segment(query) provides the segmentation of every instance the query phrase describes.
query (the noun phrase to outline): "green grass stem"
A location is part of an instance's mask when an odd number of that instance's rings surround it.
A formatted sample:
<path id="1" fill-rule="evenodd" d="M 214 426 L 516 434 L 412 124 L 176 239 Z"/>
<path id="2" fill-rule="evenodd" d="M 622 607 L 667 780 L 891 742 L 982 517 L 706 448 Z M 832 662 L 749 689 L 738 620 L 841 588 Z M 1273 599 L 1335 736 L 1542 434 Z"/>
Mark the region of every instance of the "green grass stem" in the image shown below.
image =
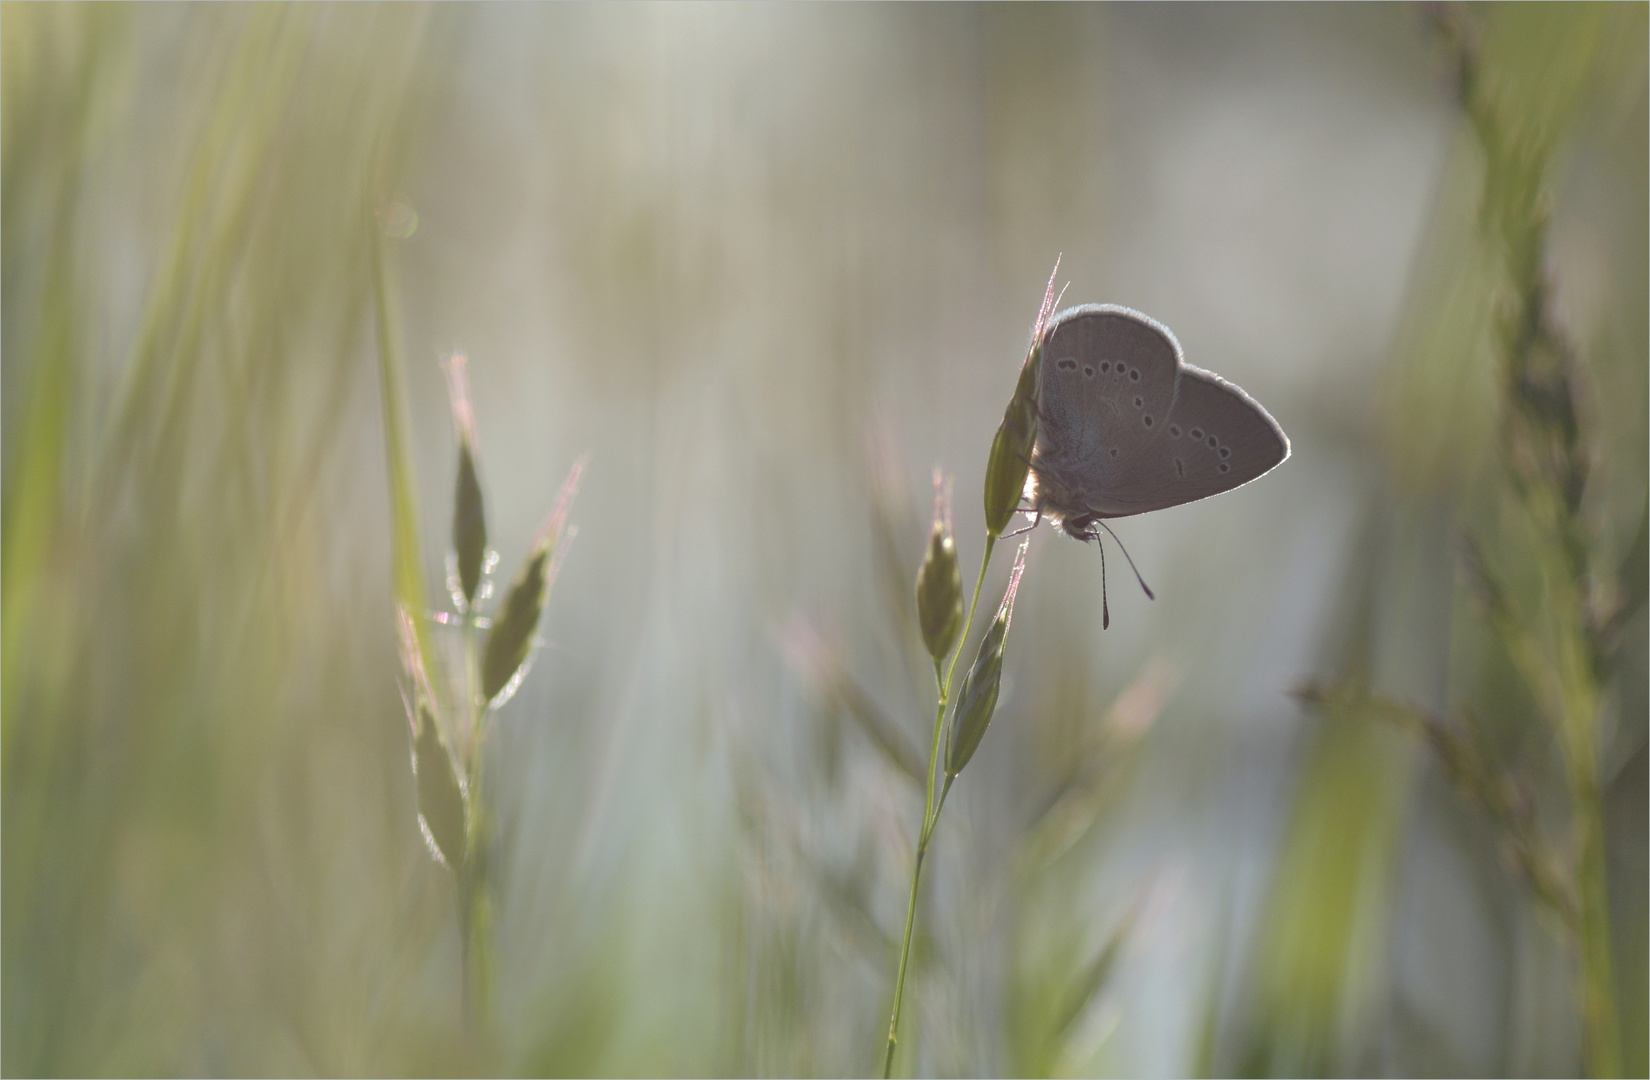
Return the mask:
<path id="1" fill-rule="evenodd" d="M 953 778 L 948 776 L 936 800 L 936 775 L 951 684 L 957 662 L 966 643 L 997 536 L 988 532 L 979 570 L 963 628 L 942 679 L 938 661 L 935 669 L 938 697 L 926 774 L 924 815 L 916 849 L 908 907 L 900 953 L 883 1070 L 885 1080 L 891 1076 L 897 1045 L 897 1036 L 917 907 L 921 875 L 927 849 Z"/>

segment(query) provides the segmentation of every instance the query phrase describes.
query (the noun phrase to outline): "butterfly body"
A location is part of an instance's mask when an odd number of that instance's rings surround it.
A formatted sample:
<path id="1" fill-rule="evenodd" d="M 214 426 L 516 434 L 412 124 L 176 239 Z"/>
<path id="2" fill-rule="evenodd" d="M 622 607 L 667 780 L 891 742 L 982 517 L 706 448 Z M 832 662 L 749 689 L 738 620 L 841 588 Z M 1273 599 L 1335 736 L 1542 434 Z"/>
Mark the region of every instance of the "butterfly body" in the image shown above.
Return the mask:
<path id="1" fill-rule="evenodd" d="M 1078 540 L 1095 540 L 1098 521 L 1179 505 L 1235 488 L 1260 476 L 1289 457 L 1289 440 L 1270 415 L 1241 389 L 1211 373 L 1185 363 L 1178 343 L 1166 327 L 1140 313 L 1118 305 L 1088 305 L 1067 309 L 1054 316 L 1045 331 L 1038 400 L 1039 432 L 1030 463 L 1032 509 Z"/>

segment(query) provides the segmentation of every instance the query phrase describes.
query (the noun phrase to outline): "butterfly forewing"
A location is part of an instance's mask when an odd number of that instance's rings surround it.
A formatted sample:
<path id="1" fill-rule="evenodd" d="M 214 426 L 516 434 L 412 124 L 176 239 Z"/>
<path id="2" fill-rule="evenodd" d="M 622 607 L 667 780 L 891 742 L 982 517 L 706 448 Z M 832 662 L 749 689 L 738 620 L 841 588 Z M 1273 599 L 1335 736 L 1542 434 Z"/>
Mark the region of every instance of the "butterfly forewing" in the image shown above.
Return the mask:
<path id="1" fill-rule="evenodd" d="M 1110 305 L 1087 305 L 1063 311 L 1052 320 L 1045 341 L 1040 402 L 1044 417 L 1044 451 L 1059 458 L 1120 459 L 1130 446 L 1156 434 L 1173 401 L 1180 362 L 1175 342 L 1157 324 L 1136 312 Z"/>

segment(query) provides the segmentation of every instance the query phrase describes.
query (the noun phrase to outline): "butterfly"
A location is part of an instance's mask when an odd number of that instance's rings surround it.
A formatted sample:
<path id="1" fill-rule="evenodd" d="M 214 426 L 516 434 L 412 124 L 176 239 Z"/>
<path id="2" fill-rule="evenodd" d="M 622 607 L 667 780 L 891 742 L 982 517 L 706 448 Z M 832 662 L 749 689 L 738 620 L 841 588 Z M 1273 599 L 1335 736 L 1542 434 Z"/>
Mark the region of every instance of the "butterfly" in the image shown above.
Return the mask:
<path id="1" fill-rule="evenodd" d="M 1290 456 L 1289 439 L 1265 409 L 1236 385 L 1185 362 L 1179 342 L 1164 325 L 1126 306 L 1090 303 L 1060 311 L 1044 330 L 1038 401 L 1039 431 L 1030 461 L 1029 513 L 1051 520 L 1061 532 L 1082 541 L 1097 541 L 1105 519 L 1124 517 L 1188 503 L 1236 488 L 1266 473 Z"/>

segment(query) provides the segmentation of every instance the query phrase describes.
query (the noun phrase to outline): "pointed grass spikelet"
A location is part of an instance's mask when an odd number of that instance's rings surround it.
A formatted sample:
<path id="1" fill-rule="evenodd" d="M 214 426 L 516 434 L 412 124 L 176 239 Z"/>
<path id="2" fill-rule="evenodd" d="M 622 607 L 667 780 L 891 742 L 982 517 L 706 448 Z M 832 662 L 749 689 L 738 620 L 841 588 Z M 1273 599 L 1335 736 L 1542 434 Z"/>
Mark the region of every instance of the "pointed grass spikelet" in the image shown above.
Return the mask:
<path id="1" fill-rule="evenodd" d="M 397 608 L 398 642 L 404 671 L 411 685 L 411 695 L 404 695 L 413 741 L 412 761 L 421 831 L 436 858 L 456 870 L 464 858 L 467 812 L 463 790 L 453 756 L 445 742 L 435 712 L 434 697 L 418 645 L 415 623 L 406 608 Z"/>
<path id="2" fill-rule="evenodd" d="M 936 664 L 940 664 L 953 650 L 960 632 L 963 616 L 962 582 L 951 523 L 949 483 L 943 480 L 937 468 L 934 473 L 935 503 L 934 518 L 927 552 L 919 568 L 916 581 L 916 597 L 920 628 L 927 649 Z"/>
<path id="3" fill-rule="evenodd" d="M 988 536 L 997 537 L 1007 528 L 1023 497 L 1038 425 L 1036 402 L 1039 382 L 1044 331 L 1055 300 L 1053 288 L 1059 265 L 1057 260 L 1035 323 L 1031 343 L 1014 392 L 992 442 L 987 465 L 984 489 L 984 508 Z"/>
<path id="4" fill-rule="evenodd" d="M 406 606 L 398 604 L 396 611 L 396 623 L 398 646 L 403 671 L 412 686 L 412 702 L 437 700 L 424 663 L 418 635 L 418 630 L 413 614 Z M 413 734 L 417 736 L 417 717 L 410 705 L 408 715 L 413 727 Z"/>
<path id="5" fill-rule="evenodd" d="M 1019 547 L 1006 590 L 996 615 L 981 641 L 973 664 L 966 674 L 957 694 L 957 705 L 947 741 L 945 770 L 947 777 L 956 778 L 977 750 L 994 712 L 1000 688 L 1002 661 L 1015 599 L 1025 564 L 1029 541 L 1023 541 Z"/>
<path id="6" fill-rule="evenodd" d="M 494 620 L 488 636 L 482 663 L 482 698 L 488 707 L 496 707 L 508 699 L 524 675 L 536 629 L 565 549 L 561 542 L 571 501 L 576 494 L 586 459 L 581 457 L 571 469 L 554 506 L 543 523 L 528 555 L 513 581 Z"/>
<path id="7" fill-rule="evenodd" d="M 450 753 L 442 740 L 436 719 L 427 702 L 420 701 L 416 708 L 415 739 L 413 758 L 421 829 L 434 854 L 454 871 L 461 867 L 464 859 L 467 815 L 464 793 Z"/>
<path id="8" fill-rule="evenodd" d="M 483 498 L 477 474 L 474 423 L 467 372 L 467 357 L 459 352 L 451 357 L 446 367 L 455 430 L 459 450 L 452 529 L 452 541 L 458 587 L 454 591 L 454 604 L 463 612 L 473 606 L 484 568 L 487 540 Z"/>

